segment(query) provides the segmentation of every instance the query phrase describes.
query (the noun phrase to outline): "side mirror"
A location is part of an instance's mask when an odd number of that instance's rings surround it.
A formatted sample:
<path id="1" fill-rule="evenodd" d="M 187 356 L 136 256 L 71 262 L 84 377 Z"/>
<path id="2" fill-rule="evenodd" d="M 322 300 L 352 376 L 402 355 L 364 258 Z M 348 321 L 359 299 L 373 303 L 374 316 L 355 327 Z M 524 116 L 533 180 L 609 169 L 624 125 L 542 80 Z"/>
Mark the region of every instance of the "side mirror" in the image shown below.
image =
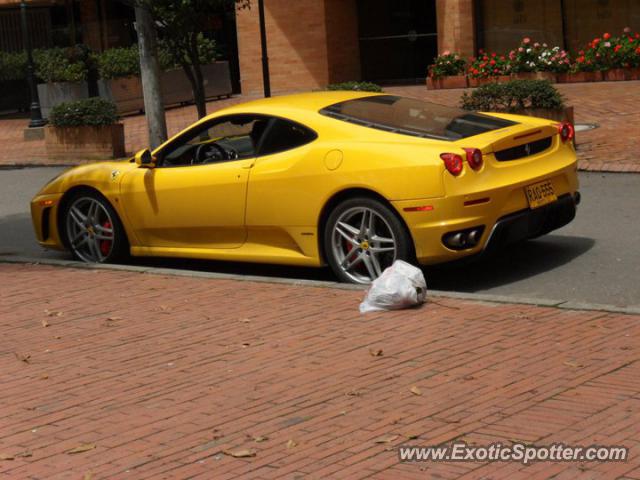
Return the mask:
<path id="1" fill-rule="evenodd" d="M 152 155 L 149 149 L 144 149 L 139 151 L 135 155 L 135 162 L 139 167 L 154 168 L 155 166 L 155 159 Z"/>

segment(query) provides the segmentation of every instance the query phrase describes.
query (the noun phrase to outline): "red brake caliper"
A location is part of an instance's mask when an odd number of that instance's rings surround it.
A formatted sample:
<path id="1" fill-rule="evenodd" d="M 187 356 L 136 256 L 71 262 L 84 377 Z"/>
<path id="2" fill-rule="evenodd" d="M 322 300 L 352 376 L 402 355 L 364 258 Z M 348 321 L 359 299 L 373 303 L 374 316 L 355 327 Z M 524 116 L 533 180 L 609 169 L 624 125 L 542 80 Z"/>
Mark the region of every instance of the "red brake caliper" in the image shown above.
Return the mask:
<path id="1" fill-rule="evenodd" d="M 100 247 L 101 253 L 105 256 L 109 254 L 110 250 L 111 250 L 112 240 L 101 240 L 100 243 Z M 111 229 L 112 227 L 111 223 L 109 221 L 105 221 L 102 225 L 103 227 L 107 229 Z"/>

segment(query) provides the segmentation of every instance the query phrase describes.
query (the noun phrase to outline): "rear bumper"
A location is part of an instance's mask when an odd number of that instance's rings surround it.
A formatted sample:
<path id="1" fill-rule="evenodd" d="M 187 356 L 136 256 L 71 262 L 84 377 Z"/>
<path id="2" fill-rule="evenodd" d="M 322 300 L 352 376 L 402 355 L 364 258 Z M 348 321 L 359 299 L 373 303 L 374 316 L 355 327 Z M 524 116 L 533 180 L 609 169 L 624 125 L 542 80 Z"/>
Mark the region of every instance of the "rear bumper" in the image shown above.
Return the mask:
<path id="1" fill-rule="evenodd" d="M 491 254 L 508 245 L 524 240 L 541 236 L 566 225 L 574 219 L 576 214 L 576 208 L 580 198 L 579 193 L 574 194 L 567 194 L 560 197 L 555 202 L 534 210 L 528 209 L 513 213 L 498 219 L 490 233 L 484 249 L 484 253 Z"/>

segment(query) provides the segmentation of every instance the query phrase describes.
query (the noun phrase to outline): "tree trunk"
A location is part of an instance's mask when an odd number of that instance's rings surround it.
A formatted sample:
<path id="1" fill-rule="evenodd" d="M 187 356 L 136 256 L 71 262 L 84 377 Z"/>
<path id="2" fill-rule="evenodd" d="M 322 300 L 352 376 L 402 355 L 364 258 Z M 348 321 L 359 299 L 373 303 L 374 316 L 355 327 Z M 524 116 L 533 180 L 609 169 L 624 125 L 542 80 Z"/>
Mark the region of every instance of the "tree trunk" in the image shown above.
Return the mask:
<path id="1" fill-rule="evenodd" d="M 167 140 L 167 128 L 160 82 L 160 71 L 157 53 L 157 36 L 153 21 L 149 11 L 141 7 L 136 7 L 135 12 L 140 58 L 141 75 L 145 109 L 148 126 L 150 147 L 154 149 Z"/>

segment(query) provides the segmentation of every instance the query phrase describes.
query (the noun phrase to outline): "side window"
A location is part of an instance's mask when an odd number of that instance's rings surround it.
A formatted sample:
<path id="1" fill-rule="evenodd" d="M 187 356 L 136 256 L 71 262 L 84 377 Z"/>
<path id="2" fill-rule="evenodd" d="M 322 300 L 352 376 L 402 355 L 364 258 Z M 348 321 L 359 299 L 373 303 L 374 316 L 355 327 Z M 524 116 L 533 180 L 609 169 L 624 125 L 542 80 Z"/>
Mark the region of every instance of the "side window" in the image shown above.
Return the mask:
<path id="1" fill-rule="evenodd" d="M 274 119 L 274 122 L 267 132 L 266 136 L 260 149 L 259 155 L 268 155 L 288 150 L 299 147 L 311 142 L 317 138 L 316 133 L 309 129 L 299 124 L 281 119 Z"/>
<path id="2" fill-rule="evenodd" d="M 174 166 L 199 165 L 254 157 L 257 153 L 259 143 L 269 123 L 269 118 L 259 116 L 242 114 L 219 118 L 186 132 L 176 139 L 161 152 L 161 166 L 169 167 Z"/>

